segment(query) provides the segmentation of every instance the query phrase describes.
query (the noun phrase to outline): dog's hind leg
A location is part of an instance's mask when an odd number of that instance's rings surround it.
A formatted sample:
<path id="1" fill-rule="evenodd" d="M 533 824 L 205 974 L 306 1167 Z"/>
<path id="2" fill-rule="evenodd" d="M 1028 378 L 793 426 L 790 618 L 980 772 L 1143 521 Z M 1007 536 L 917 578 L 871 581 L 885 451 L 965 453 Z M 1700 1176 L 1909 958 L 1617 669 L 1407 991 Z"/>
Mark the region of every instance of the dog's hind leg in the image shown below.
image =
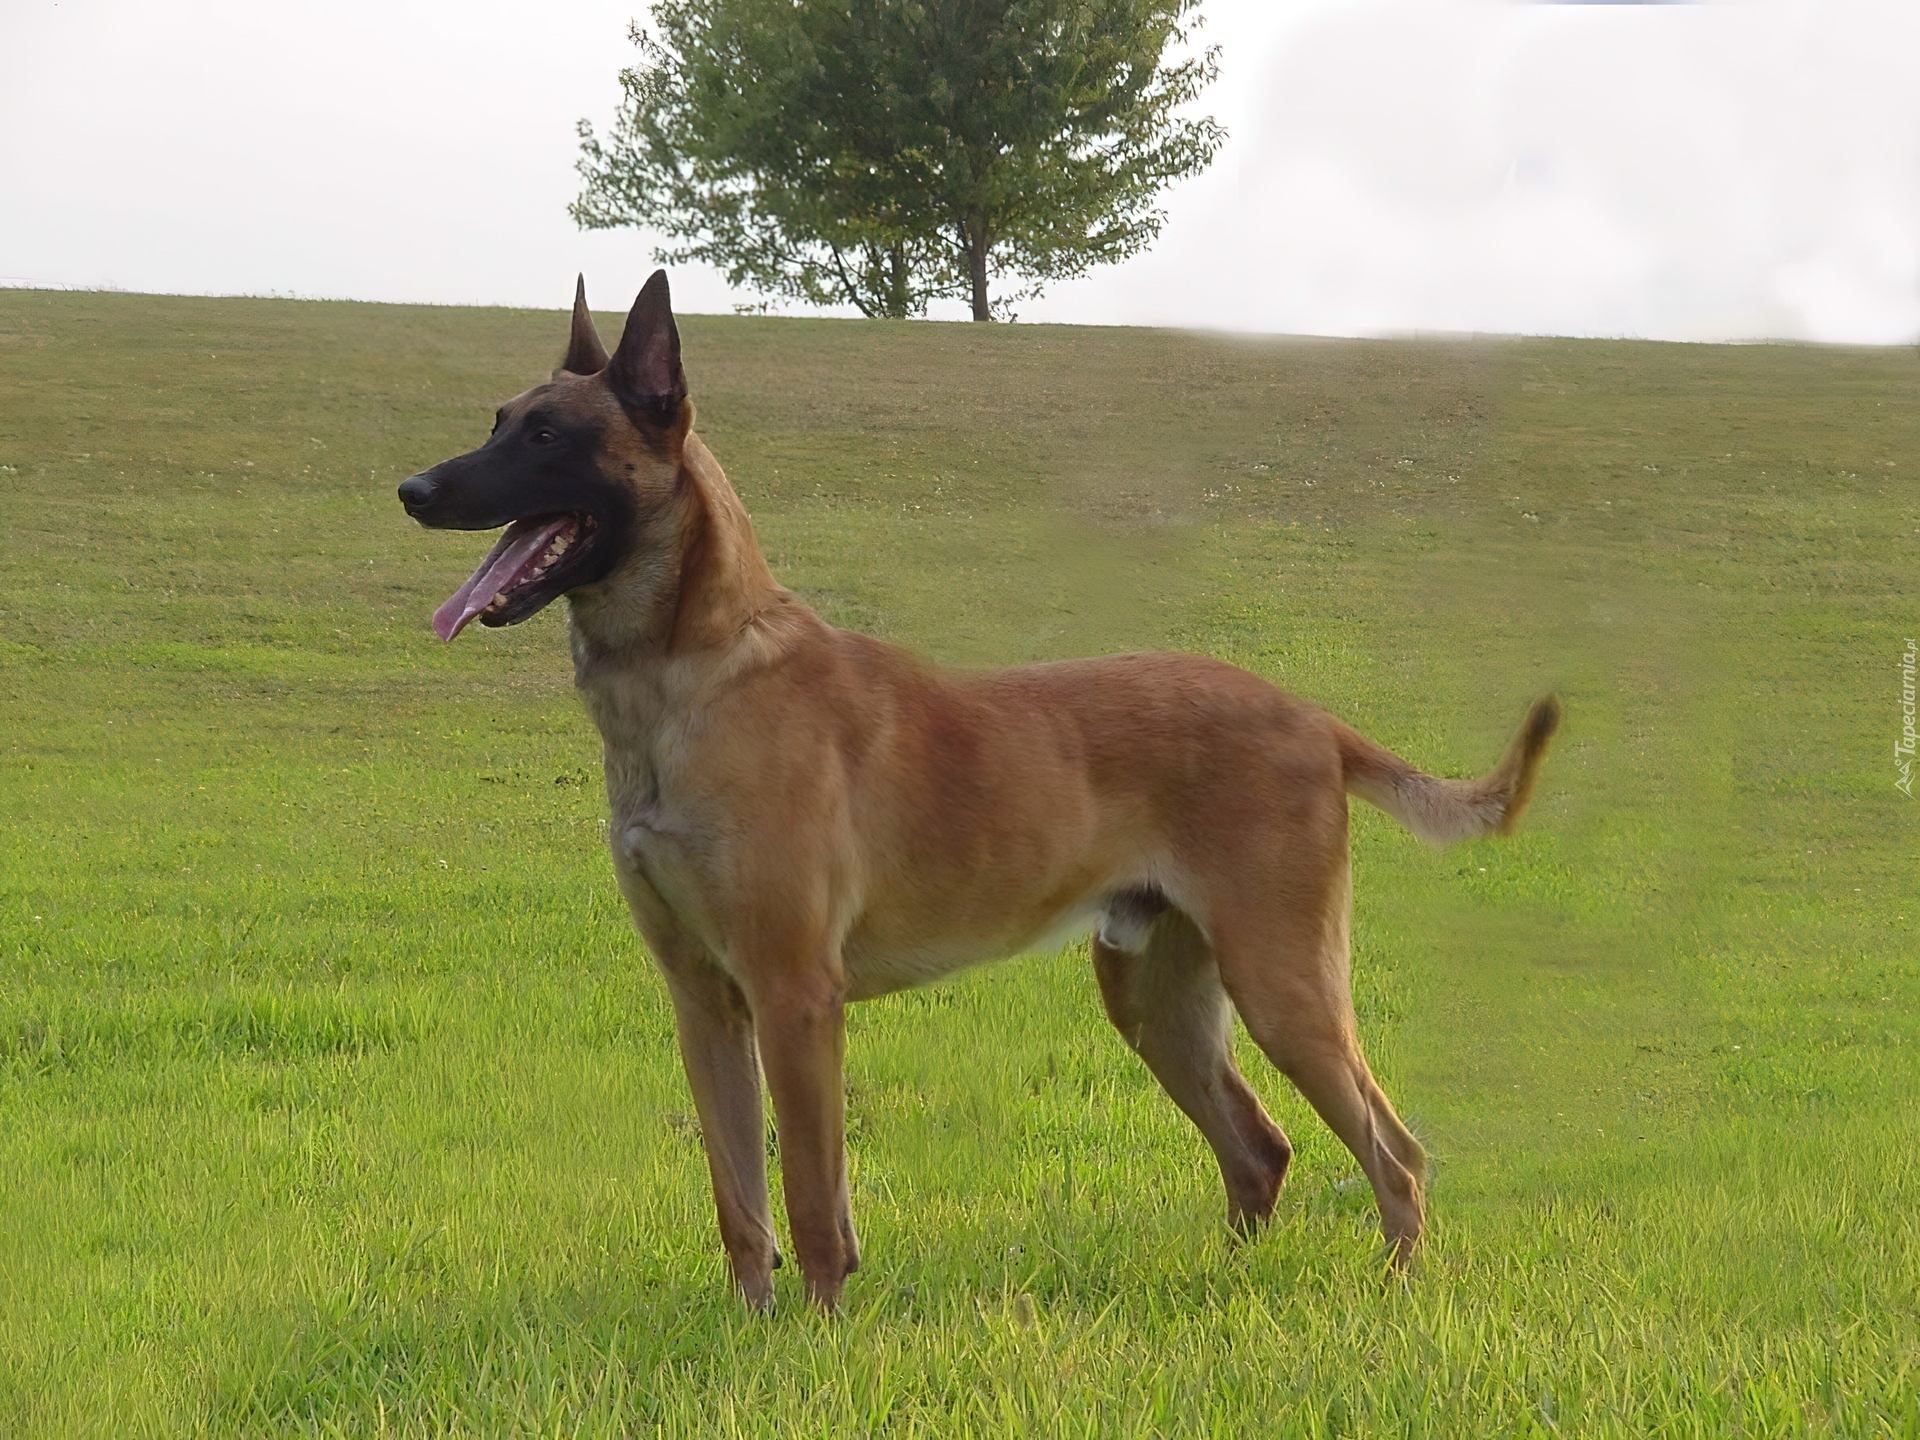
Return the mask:
<path id="1" fill-rule="evenodd" d="M 1227 1194 L 1229 1222 L 1245 1234 L 1271 1215 L 1292 1154 L 1290 1146 L 1237 1069 L 1233 1058 L 1231 1009 L 1212 954 L 1205 940 L 1182 913 L 1168 909 L 1144 927 L 1130 928 L 1123 936 L 1133 948 L 1121 948 L 1097 936 L 1092 945 L 1094 965 L 1109 1018 L 1182 1110 L 1197 1126 L 1217 1156 Z"/>
<path id="2" fill-rule="evenodd" d="M 1348 905 L 1351 898 L 1342 825 L 1338 850 L 1314 858 L 1294 855 L 1283 894 L 1249 907 L 1245 902 L 1212 927 L 1222 980 L 1255 1042 L 1295 1085 L 1358 1160 L 1374 1189 L 1384 1236 L 1397 1264 L 1410 1258 L 1424 1226 L 1425 1156 L 1371 1075 L 1359 1044 L 1350 998 Z M 1275 892 L 1271 873 L 1263 889 Z"/>

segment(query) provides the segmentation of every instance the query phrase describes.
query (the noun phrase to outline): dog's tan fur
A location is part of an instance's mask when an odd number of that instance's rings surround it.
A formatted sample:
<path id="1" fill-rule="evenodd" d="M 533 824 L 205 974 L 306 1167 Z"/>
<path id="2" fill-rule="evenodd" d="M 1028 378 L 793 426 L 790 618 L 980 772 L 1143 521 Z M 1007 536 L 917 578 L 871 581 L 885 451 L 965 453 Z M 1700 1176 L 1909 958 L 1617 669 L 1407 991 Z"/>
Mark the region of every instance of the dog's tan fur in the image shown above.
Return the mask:
<path id="1" fill-rule="evenodd" d="M 606 459 L 638 500 L 637 540 L 614 573 L 571 594 L 576 680 L 603 738 L 614 866 L 635 921 L 667 980 L 710 1165 L 723 1241 L 745 1298 L 769 1305 L 777 1253 L 764 1168 L 761 1066 L 774 1102 L 793 1245 L 810 1295 L 832 1307 L 857 1263 L 843 1146 L 843 1007 L 1093 926 L 1092 961 L 1110 1018 L 1217 1153 L 1234 1225 L 1251 1228 L 1272 1211 L 1292 1150 L 1235 1067 L 1230 1045 L 1232 1012 L 1358 1158 L 1377 1196 L 1385 1236 L 1398 1258 L 1410 1254 L 1423 1229 L 1424 1154 L 1375 1083 L 1359 1047 L 1349 995 L 1347 792 L 1362 795 L 1435 843 L 1513 826 L 1558 718 L 1553 699 L 1539 701 L 1498 767 L 1479 781 L 1433 780 L 1322 712 L 1223 662 L 1181 654 L 1128 655 L 973 674 L 943 674 L 881 641 L 830 627 L 772 577 L 741 504 L 694 428 L 690 401 L 656 434 L 631 423 L 592 377 L 559 373 L 545 395 L 606 419 Z"/>

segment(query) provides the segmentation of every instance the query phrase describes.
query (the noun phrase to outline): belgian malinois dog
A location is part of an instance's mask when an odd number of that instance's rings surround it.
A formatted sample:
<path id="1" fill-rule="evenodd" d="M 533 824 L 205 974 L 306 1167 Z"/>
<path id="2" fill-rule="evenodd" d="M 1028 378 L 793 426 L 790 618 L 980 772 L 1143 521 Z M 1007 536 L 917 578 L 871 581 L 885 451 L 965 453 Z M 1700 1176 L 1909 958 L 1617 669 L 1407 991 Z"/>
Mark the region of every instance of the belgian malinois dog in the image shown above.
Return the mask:
<path id="1" fill-rule="evenodd" d="M 778 1253 L 767 1192 L 761 1070 L 772 1096 L 794 1249 L 811 1298 L 831 1309 L 858 1263 L 843 1139 L 844 1007 L 1091 927 L 1092 962 L 1110 1019 L 1216 1152 L 1233 1226 L 1248 1231 L 1270 1215 L 1293 1152 L 1233 1063 L 1232 1013 L 1350 1149 L 1371 1181 L 1391 1255 L 1404 1262 L 1423 1231 L 1424 1154 L 1368 1071 L 1349 998 L 1348 793 L 1359 794 L 1435 844 L 1511 828 L 1522 812 L 1560 712 L 1552 696 L 1536 701 L 1498 766 L 1478 780 L 1433 779 L 1323 712 L 1226 663 L 1184 654 L 1129 655 L 948 675 L 883 642 L 829 626 L 773 578 L 741 503 L 694 428 L 664 271 L 641 290 L 614 355 L 605 353 L 578 287 L 568 350 L 549 380 L 504 403 L 483 446 L 407 479 L 398 491 L 408 513 L 428 527 L 506 531 L 432 621 L 449 642 L 469 623 L 513 625 L 566 595 L 576 682 L 602 735 L 613 866 L 637 927 L 665 977 L 710 1168 L 722 1240 L 745 1300 L 770 1307 Z"/>

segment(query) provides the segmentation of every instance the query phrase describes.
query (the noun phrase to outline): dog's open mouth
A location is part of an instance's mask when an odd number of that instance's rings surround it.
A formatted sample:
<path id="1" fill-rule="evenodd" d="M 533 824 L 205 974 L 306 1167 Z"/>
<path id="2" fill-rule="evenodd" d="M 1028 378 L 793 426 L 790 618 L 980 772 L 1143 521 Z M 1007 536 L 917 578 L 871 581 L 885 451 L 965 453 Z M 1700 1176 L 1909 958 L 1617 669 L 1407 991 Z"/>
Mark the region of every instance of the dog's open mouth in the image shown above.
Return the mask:
<path id="1" fill-rule="evenodd" d="M 592 518 L 582 512 L 521 519 L 510 524 L 473 574 L 432 616 L 433 629 L 443 641 L 452 641 L 476 616 L 486 625 L 507 625 L 529 617 L 559 593 L 566 573 L 574 569 L 596 527 Z"/>

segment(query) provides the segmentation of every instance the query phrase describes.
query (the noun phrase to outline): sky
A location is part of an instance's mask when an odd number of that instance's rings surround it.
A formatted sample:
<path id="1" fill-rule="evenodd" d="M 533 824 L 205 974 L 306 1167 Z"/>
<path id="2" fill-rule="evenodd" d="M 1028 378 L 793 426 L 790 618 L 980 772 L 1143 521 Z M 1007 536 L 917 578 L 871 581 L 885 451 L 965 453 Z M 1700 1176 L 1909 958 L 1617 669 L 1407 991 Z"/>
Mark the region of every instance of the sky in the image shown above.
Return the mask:
<path id="1" fill-rule="evenodd" d="M 1696 4 L 1556 4 L 1527 0 L 1204 0 L 1205 41 L 1222 46 L 1222 76 L 1202 103 L 1231 133 L 1210 171 L 1167 192 L 1165 229 L 1149 253 L 1066 284 L 1020 307 L 1020 320 L 1337 335 L 1461 331 L 1710 340 L 1793 339 L 1892 345 L 1920 340 L 1920 7 L 1909 0 L 1719 0 Z M 639 0 L 579 0 L 553 6 L 446 0 L 0 0 L 0 283 L 563 308 L 582 270 L 597 308 L 624 308 L 653 265 L 655 238 L 633 231 L 580 233 L 565 212 L 576 191 L 577 121 L 611 122 Z M 721 312 L 757 298 L 694 266 L 673 272 L 677 309 Z"/>

